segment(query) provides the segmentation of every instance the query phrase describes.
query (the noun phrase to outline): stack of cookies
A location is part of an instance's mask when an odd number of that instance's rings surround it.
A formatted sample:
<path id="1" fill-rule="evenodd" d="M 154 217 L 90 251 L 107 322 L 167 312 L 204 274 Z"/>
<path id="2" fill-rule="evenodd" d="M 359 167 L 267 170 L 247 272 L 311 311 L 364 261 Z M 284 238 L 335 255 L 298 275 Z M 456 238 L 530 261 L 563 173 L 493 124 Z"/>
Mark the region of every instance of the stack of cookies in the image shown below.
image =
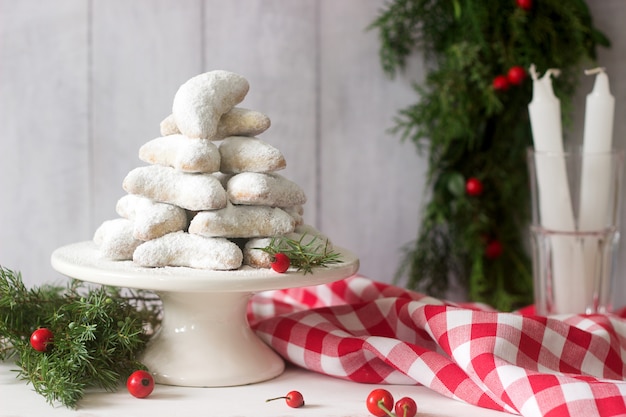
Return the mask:
<path id="1" fill-rule="evenodd" d="M 201 269 L 222 270 L 238 269 L 244 264 L 259 267 L 270 267 L 270 257 L 258 248 L 265 247 L 271 237 L 286 235 L 293 239 L 304 234 L 319 235 L 314 229 L 303 224 L 302 214 L 306 196 L 297 184 L 276 173 L 287 165 L 280 150 L 256 137 L 270 127 L 270 119 L 260 112 L 237 107 L 249 90 L 249 82 L 240 75 L 225 71 L 212 71 L 192 78 L 181 86 L 174 97 L 171 115 L 160 123 L 161 136 L 146 143 L 139 150 L 139 158 L 147 164 L 130 171 L 122 183 L 127 194 L 118 201 L 116 208 L 119 218 L 106 221 L 95 232 L 94 241 L 104 257 L 113 260 L 131 260 L 143 267 L 181 266 Z"/>

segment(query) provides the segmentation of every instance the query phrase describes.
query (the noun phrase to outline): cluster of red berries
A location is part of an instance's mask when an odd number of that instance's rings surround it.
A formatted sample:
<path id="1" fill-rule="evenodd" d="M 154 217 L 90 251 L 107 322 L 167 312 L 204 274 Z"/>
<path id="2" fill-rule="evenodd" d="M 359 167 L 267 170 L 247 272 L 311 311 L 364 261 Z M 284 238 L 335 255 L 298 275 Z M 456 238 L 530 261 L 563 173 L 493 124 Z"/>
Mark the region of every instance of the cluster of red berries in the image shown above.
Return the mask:
<path id="1" fill-rule="evenodd" d="M 511 86 L 516 86 L 522 84 L 526 77 L 526 72 L 524 68 L 520 66 L 513 66 L 508 71 L 506 75 L 498 75 L 494 78 L 492 83 L 493 87 L 496 91 L 505 91 Z M 516 0 L 516 5 L 520 8 L 526 11 L 530 11 L 533 6 L 533 0 Z"/>
<path id="2" fill-rule="evenodd" d="M 392 417 L 414 417 L 417 413 L 417 404 L 411 397 L 403 397 L 396 402 L 389 391 L 381 388 L 378 388 L 371 391 L 367 397 L 366 404 L 368 411 L 373 415 L 377 417 L 383 417 L 387 416 Z M 395 414 L 391 413 L 393 408 Z"/>
<path id="3" fill-rule="evenodd" d="M 492 83 L 493 87 L 496 91 L 504 91 L 508 90 L 510 86 L 516 86 L 521 85 L 524 81 L 526 77 L 526 70 L 521 66 L 512 66 L 508 71 L 506 75 L 498 75 L 494 78 Z"/>
<path id="4" fill-rule="evenodd" d="M 137 370 L 131 374 L 127 380 L 127 388 L 130 394 L 138 398 L 144 398 L 151 394 L 155 385 L 153 377 L 149 372 L 142 370 Z M 47 328 L 38 328 L 30 335 L 30 344 L 33 349 L 40 352 L 47 352 L 51 350 L 53 346 L 54 336 L 52 331 Z"/>

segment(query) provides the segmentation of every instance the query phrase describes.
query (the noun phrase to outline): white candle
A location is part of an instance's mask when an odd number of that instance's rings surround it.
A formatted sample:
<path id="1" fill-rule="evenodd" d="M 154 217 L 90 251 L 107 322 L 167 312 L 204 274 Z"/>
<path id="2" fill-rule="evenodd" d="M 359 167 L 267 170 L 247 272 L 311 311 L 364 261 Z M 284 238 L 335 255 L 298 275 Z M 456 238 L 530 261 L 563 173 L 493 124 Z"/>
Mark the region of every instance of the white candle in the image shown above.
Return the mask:
<path id="1" fill-rule="evenodd" d="M 579 199 L 579 217 L 578 228 L 581 232 L 590 231 L 599 232 L 606 228 L 609 221 L 609 202 L 612 170 L 610 153 L 612 145 L 614 110 L 615 99 L 610 93 L 608 76 L 602 67 L 584 72 L 588 75 L 597 73 L 593 89 L 586 99 L 585 119 L 583 145 L 583 154 L 581 178 L 581 189 Z M 593 301 L 595 284 L 599 270 L 598 266 L 602 261 L 602 253 L 597 250 L 598 242 L 598 237 L 590 237 L 585 239 L 584 247 L 585 273 L 586 280 L 585 285 L 588 301 Z"/>
<path id="2" fill-rule="evenodd" d="M 551 255 L 546 259 L 552 259 L 551 288 L 553 303 L 552 308 L 556 313 L 579 312 L 586 305 L 585 296 L 581 248 L 572 245 L 572 238 L 565 233 L 576 231 L 564 157 L 560 103 L 554 94 L 552 87 L 551 76 L 559 73 L 555 70 L 548 70 L 541 79 L 538 79 L 534 65 L 529 69 L 533 80 L 533 97 L 529 105 L 529 111 L 535 151 L 544 154 L 548 153 L 552 156 L 537 156 L 535 163 L 538 187 L 539 209 L 542 229 L 547 233 L 559 232 L 548 237 L 551 247 Z"/>
<path id="3" fill-rule="evenodd" d="M 593 89 L 586 99 L 586 102 L 583 149 L 585 153 L 590 152 L 610 152 L 612 145 L 614 112 L 615 100 L 610 91 L 609 84 L 609 80 L 604 68 L 596 68 L 585 72 L 588 75 L 593 74 L 597 74 Z"/>
<path id="4" fill-rule="evenodd" d="M 533 81 L 533 96 L 529 106 L 528 105 L 535 152 L 562 155 L 564 151 L 563 146 L 560 103 L 553 91 L 551 79 L 551 74 L 558 74 L 557 70 L 548 70 L 540 80 L 537 76 L 533 65 L 530 70 Z M 540 210 L 542 227 L 557 231 L 575 231 L 575 226 L 564 159 L 553 158 L 552 163 L 542 163 L 538 160 L 537 169 L 538 180 L 540 185 Z"/>
<path id="5" fill-rule="evenodd" d="M 534 65 L 529 69 L 533 80 L 533 95 L 532 100 L 528 107 L 531 121 L 532 132 L 535 150 L 541 152 L 563 152 L 562 133 L 561 114 L 560 103 L 553 91 L 551 79 L 551 75 L 558 75 L 558 70 L 551 69 L 547 71 L 542 78 L 538 78 Z"/>

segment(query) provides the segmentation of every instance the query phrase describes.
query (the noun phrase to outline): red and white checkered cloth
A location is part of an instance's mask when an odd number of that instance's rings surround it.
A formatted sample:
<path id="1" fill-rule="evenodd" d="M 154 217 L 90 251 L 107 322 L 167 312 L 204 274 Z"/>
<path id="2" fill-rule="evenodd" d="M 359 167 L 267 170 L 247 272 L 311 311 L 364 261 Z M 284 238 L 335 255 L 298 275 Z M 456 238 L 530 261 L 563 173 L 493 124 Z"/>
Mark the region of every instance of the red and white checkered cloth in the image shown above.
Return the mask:
<path id="1" fill-rule="evenodd" d="M 377 384 L 422 384 L 446 396 L 479 406 L 530 417 L 563 416 L 626 416 L 626 320 L 616 316 L 596 315 L 592 316 L 574 315 L 551 318 L 495 311 L 485 306 L 448 303 L 357 275 L 328 285 L 266 292 L 254 296 L 249 306 L 249 320 L 258 335 L 287 360 L 309 370 L 357 382 Z"/>

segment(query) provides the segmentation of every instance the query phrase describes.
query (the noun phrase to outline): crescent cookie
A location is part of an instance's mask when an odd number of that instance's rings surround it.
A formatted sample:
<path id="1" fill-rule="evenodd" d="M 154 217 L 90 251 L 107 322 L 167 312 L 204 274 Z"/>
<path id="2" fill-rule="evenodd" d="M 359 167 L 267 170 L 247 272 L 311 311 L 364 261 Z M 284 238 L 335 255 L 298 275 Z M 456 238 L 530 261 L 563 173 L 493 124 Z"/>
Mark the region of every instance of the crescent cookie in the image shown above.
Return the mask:
<path id="1" fill-rule="evenodd" d="M 254 172 L 266 173 L 286 168 L 285 158 L 282 153 L 276 148 L 266 142 L 254 137 L 232 136 L 224 139 L 219 147 L 219 152 L 221 156 L 221 162 L 220 171 L 224 173 L 231 173 Z"/>
<path id="2" fill-rule="evenodd" d="M 133 238 L 143 241 L 154 239 L 169 233 L 186 229 L 188 225 L 187 213 L 185 209 L 171 204 L 156 202 L 152 200 L 138 195 L 128 194 L 117 201 L 116 210 L 119 215 L 125 218 L 133 221 Z"/>
<path id="3" fill-rule="evenodd" d="M 140 147 L 139 152 L 139 158 L 143 161 L 148 163 L 172 167 L 183 172 L 198 173 L 210 173 L 220 171 L 220 153 L 217 146 L 211 141 L 204 139 L 192 139 L 182 135 L 170 135 L 151 140 Z"/>
<path id="4" fill-rule="evenodd" d="M 141 244 L 134 252 L 133 261 L 141 266 L 148 267 L 181 266 L 199 269 L 226 270 L 238 269 L 241 265 L 243 257 L 241 250 L 235 243 L 222 238 L 208 238 L 183 232 L 174 232 Z"/>
<path id="5" fill-rule="evenodd" d="M 239 107 L 235 107 L 221 116 L 216 133 L 212 140 L 219 140 L 231 136 L 247 136 L 252 137 L 260 134 L 269 129 L 271 122 L 268 116 L 260 112 Z M 160 123 L 160 131 L 163 136 L 176 134 L 180 134 L 172 113 Z"/>
<path id="6" fill-rule="evenodd" d="M 231 136 L 244 136 L 253 137 L 260 134 L 269 129 L 271 122 L 268 116 L 260 112 L 253 110 L 237 107 L 235 107 L 222 116 L 218 124 L 217 133 L 215 139 L 222 139 Z"/>
<path id="7" fill-rule="evenodd" d="M 94 242 L 101 252 L 103 256 L 109 259 L 119 261 L 132 259 L 134 250 L 143 242 L 133 237 L 133 224 L 130 220 L 122 218 L 117 219 L 104 221 L 99 228 L 95 231 L 93 239 Z"/>
<path id="8" fill-rule="evenodd" d="M 245 172 L 233 176 L 227 183 L 227 191 L 229 199 L 233 204 L 254 205 L 259 205 L 277 207 L 288 207 L 305 204 L 306 200 L 306 196 L 303 190 L 295 183 L 276 173 L 261 173 Z"/>
<path id="9" fill-rule="evenodd" d="M 174 97 L 172 111 L 176 125 L 182 134 L 191 138 L 198 138 L 213 139 L 217 132 L 218 123 L 223 114 L 229 111 L 237 104 L 243 100 L 249 89 L 249 83 L 243 76 L 227 71 L 217 70 L 195 76 L 180 86 Z"/>
<path id="10" fill-rule="evenodd" d="M 123 182 L 123 189 L 131 194 L 137 194 L 156 201 L 175 205 L 191 211 L 210 210 L 226 207 L 227 199 L 226 192 L 216 177 L 210 174 L 191 174 L 178 171 L 173 168 L 156 165 L 151 165 L 133 169 L 127 175 Z"/>
<path id="11" fill-rule="evenodd" d="M 251 237 L 260 237 L 282 235 L 293 231 L 295 227 L 295 220 L 282 209 L 263 206 L 236 206 L 229 203 L 225 209 L 198 212 L 189 225 L 189 233 L 210 237 L 246 238 Z"/>

